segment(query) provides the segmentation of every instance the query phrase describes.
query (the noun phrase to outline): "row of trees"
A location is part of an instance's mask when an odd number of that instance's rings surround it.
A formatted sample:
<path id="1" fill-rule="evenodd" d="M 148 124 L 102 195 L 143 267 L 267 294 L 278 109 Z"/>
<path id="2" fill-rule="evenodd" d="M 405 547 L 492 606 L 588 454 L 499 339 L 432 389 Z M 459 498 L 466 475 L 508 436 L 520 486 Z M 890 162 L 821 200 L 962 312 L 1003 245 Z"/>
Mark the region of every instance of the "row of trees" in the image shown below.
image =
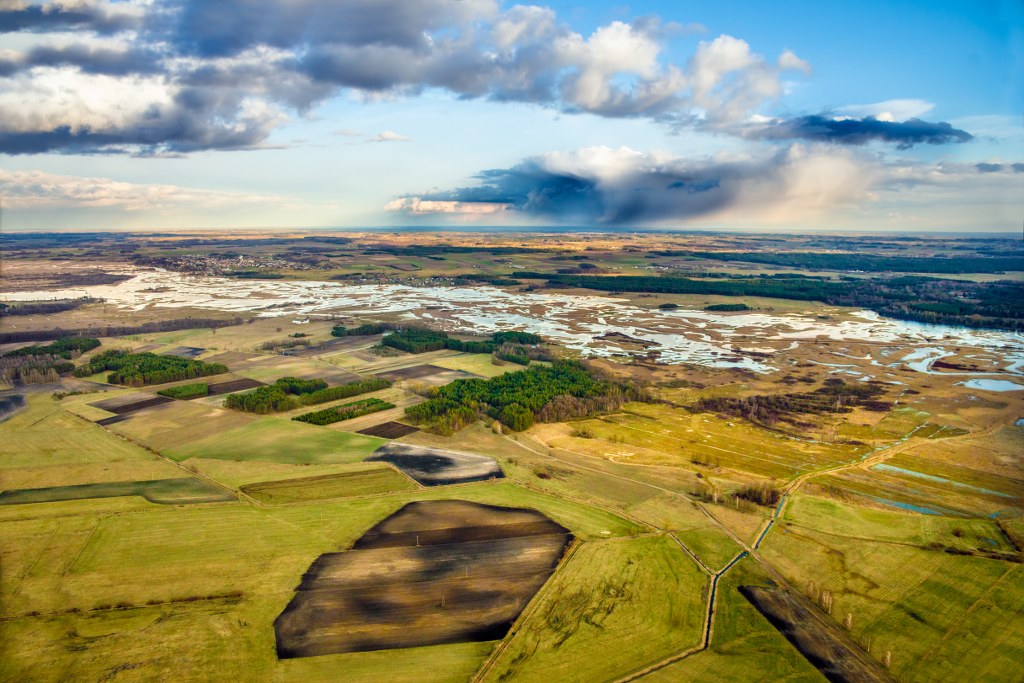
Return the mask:
<path id="1" fill-rule="evenodd" d="M 766 297 L 806 301 L 819 301 L 838 306 L 863 307 L 894 318 L 930 323 L 1019 330 L 1024 328 L 1024 282 L 1005 281 L 975 282 L 918 276 L 867 278 L 842 277 L 837 280 L 793 274 L 762 276 L 737 276 L 719 273 L 696 274 L 692 277 L 664 276 L 613 276 L 561 275 L 556 273 L 516 272 L 514 276 L 530 279 L 546 279 L 550 285 L 585 288 L 615 292 L 641 292 Z"/>
<path id="2" fill-rule="evenodd" d="M 133 353 L 123 350 L 112 349 L 93 357 L 90 362 L 74 370 L 75 377 L 85 377 L 102 371 L 112 371 L 107 378 L 109 383 L 136 387 L 191 379 L 225 373 L 229 369 L 222 364 L 212 363 L 166 355 L 159 355 L 147 352 Z"/>
<path id="3" fill-rule="evenodd" d="M 187 400 L 195 398 L 204 397 L 209 394 L 209 383 L 190 383 L 190 384 L 175 386 L 156 392 L 160 395 L 182 400 Z"/>
<path id="4" fill-rule="evenodd" d="M 396 407 L 394 404 L 377 398 L 368 398 L 313 412 L 303 414 L 292 418 L 293 420 L 316 425 L 325 425 Z"/>
<path id="5" fill-rule="evenodd" d="M 8 303 L 0 302 L 0 317 L 24 315 L 45 315 L 72 310 L 87 304 L 100 302 L 100 299 L 88 297 L 78 297 L 80 298 L 54 301 L 46 301 L 15 303 Z"/>
<path id="6" fill-rule="evenodd" d="M 69 337 L 109 337 L 203 328 L 216 328 L 243 324 L 244 320 L 240 317 L 229 319 L 199 318 L 186 318 L 148 322 L 138 325 L 111 325 L 72 329 L 57 328 L 42 330 L 29 330 L 0 333 L 0 343 L 11 343 L 54 340 Z"/>
<path id="7" fill-rule="evenodd" d="M 664 255 L 682 255 L 721 261 L 736 261 L 767 264 L 779 266 L 821 270 L 909 273 L 957 274 L 964 273 L 995 273 L 1024 270 L 1024 258 L 1017 256 L 964 256 L 942 257 L 882 256 L 858 253 L 802 252 L 659 252 Z"/>
<path id="8" fill-rule="evenodd" d="M 83 353 L 99 347 L 101 343 L 97 338 L 70 337 L 59 339 L 47 345 L 34 345 L 20 348 L 4 353 L 3 357 L 36 356 L 51 356 L 69 360 L 76 358 Z"/>
<path id="9" fill-rule="evenodd" d="M 350 397 L 383 389 L 391 386 L 391 381 L 379 378 L 372 378 L 329 387 L 323 379 L 305 380 L 292 377 L 285 377 L 277 380 L 274 384 L 257 388 L 251 392 L 229 395 L 225 401 L 225 407 L 246 412 L 261 414 L 287 411 L 306 405 L 312 405 Z"/>
<path id="10" fill-rule="evenodd" d="M 642 399 L 644 393 L 634 385 L 620 384 L 598 376 L 596 372 L 578 361 L 562 360 L 547 366 L 537 366 L 485 380 L 481 379 L 457 380 L 445 386 L 431 389 L 428 401 L 406 408 L 406 417 L 436 433 L 449 434 L 459 430 L 483 415 L 499 420 L 514 432 L 528 429 L 536 420 L 556 421 L 589 415 L 595 412 L 618 409 L 624 401 Z"/>

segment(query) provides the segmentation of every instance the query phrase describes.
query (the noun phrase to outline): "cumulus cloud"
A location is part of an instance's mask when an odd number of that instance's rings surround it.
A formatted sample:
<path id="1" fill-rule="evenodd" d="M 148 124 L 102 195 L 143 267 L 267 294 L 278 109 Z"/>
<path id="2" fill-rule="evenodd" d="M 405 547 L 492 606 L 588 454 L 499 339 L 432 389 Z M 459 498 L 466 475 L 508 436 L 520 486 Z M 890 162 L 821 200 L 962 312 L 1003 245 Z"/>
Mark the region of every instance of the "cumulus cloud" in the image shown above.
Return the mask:
<path id="1" fill-rule="evenodd" d="M 383 131 L 369 139 L 368 142 L 374 143 L 383 142 L 407 142 L 413 139 L 409 137 L 392 131 Z"/>
<path id="2" fill-rule="evenodd" d="M 302 114 L 346 88 L 369 96 L 413 94 L 427 88 L 443 89 L 460 97 L 525 102 L 608 117 L 649 117 L 675 126 L 698 125 L 725 128 L 779 95 L 784 71 L 809 71 L 809 66 L 788 49 L 773 61 L 755 53 L 745 41 L 726 35 L 700 44 L 689 64 L 672 64 L 665 56 L 666 41 L 679 33 L 698 29 L 646 17 L 602 25 L 588 35 L 575 32 L 546 7 L 517 5 L 504 10 L 495 0 L 348 0 L 327 3 L 316 0 L 189 0 L 125 3 L 84 1 L 76 3 L 16 4 L 0 10 L 0 32 L 33 32 L 40 42 L 23 52 L 5 51 L 0 64 L 0 153 L 81 152 L 185 153 L 204 149 L 235 149 L 260 146 L 279 123 L 292 113 Z M 82 105 L 89 91 L 106 92 L 120 89 L 137 90 L 129 103 L 118 97 Z M 46 111 L 40 117 L 19 112 L 25 101 Z M 81 39 L 67 42 L 68 28 Z M 104 45 L 94 44 L 97 36 L 110 38 Z"/>
<path id="3" fill-rule="evenodd" d="M 279 196 L 211 191 L 164 184 L 142 184 L 123 182 L 105 178 L 93 178 L 52 174 L 39 171 L 7 171 L 0 169 L 0 190 L 7 208 L 26 210 L 62 208 L 84 209 L 95 208 L 112 208 L 129 212 L 145 212 L 186 206 L 190 208 L 213 208 L 237 206 L 240 202 L 259 205 L 285 205 L 289 201 Z"/>

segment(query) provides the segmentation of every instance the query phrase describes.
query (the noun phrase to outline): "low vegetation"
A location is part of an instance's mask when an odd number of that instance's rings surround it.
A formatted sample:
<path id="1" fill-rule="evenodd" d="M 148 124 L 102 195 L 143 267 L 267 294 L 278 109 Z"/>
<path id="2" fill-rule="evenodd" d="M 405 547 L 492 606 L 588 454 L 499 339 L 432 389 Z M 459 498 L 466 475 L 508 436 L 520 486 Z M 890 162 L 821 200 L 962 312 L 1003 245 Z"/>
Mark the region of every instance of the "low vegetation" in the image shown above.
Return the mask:
<path id="1" fill-rule="evenodd" d="M 711 397 L 698 400 L 690 409 L 694 412 L 711 412 L 727 417 L 745 419 L 753 423 L 773 428 L 780 422 L 787 422 L 797 427 L 809 426 L 803 416 L 833 413 L 849 413 L 855 406 L 883 412 L 890 410 L 890 405 L 878 399 L 886 393 L 884 384 L 877 382 L 850 384 L 841 379 L 832 378 L 825 381 L 824 386 L 811 392 L 759 395 L 744 398 L 722 397 Z"/>

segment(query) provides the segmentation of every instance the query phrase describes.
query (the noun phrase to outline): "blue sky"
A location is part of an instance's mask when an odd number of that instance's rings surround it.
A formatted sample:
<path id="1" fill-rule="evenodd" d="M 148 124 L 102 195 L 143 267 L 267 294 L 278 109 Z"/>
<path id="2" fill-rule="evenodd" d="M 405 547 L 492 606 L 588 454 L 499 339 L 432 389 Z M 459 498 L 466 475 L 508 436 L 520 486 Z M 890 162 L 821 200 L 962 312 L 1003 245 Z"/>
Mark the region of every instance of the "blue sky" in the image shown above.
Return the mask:
<path id="1" fill-rule="evenodd" d="M 5 229 L 133 229 L 444 225 L 887 230 L 1018 231 L 1024 210 L 1024 6 L 1017 0 L 961 2 L 692 2 L 507 4 L 489 0 L 256 0 L 39 3 L 3 0 L 0 4 L 0 172 Z"/>

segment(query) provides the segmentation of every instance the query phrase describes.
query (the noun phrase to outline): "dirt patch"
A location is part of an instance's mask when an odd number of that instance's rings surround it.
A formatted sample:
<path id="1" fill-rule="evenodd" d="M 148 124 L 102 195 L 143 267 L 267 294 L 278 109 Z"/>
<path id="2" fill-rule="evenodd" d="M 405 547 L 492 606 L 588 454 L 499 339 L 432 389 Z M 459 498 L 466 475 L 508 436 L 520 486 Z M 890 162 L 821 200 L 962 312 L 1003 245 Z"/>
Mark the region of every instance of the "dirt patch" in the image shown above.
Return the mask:
<path id="1" fill-rule="evenodd" d="M 208 385 L 208 396 L 226 394 L 255 388 L 266 384 L 260 381 L 246 378 Z"/>
<path id="2" fill-rule="evenodd" d="M 389 439 L 396 439 L 409 434 L 419 431 L 418 428 L 393 421 L 389 421 L 358 431 L 357 433 Z"/>
<path id="3" fill-rule="evenodd" d="M 118 397 L 95 402 L 88 405 L 119 415 L 124 415 L 155 406 L 175 401 L 171 397 L 155 396 L 151 394 L 133 394 L 133 395 Z"/>
<path id="4" fill-rule="evenodd" d="M 367 461 L 387 462 L 394 465 L 421 484 L 431 486 L 479 481 L 504 477 L 502 470 L 495 460 L 488 456 L 450 451 L 404 444 L 390 443 L 376 450 Z"/>
<path id="5" fill-rule="evenodd" d="M 123 414 L 121 415 L 116 415 L 98 420 L 95 421 L 95 424 L 102 426 L 106 426 L 131 419 L 129 414 Z"/>
<path id="6" fill-rule="evenodd" d="M 863 660 L 866 655 L 859 655 L 831 634 L 818 626 L 807 610 L 788 591 L 778 588 L 770 589 L 753 586 L 740 586 L 739 591 L 778 630 L 829 680 L 835 683 L 872 683 L 891 680 L 885 673 L 867 665 Z"/>
<path id="7" fill-rule="evenodd" d="M 414 379 L 419 379 L 445 373 L 453 372 L 452 370 L 429 364 L 416 366 L 377 373 L 375 376 L 393 381 L 398 381 Z"/>
<path id="8" fill-rule="evenodd" d="M 501 639 L 528 602 L 550 576 L 571 539 L 569 532 L 534 510 L 502 508 L 461 501 L 424 501 L 411 503 L 371 529 L 348 552 L 322 554 L 304 575 L 293 599 L 275 622 L 278 657 L 287 658 Z M 416 535 L 447 533 L 447 542 L 416 545 Z M 475 540 L 475 530 L 501 528 L 487 540 Z"/>
<path id="9" fill-rule="evenodd" d="M 179 358 L 190 359 L 196 358 L 207 350 L 205 348 L 186 346 L 179 346 L 162 353 L 161 355 L 179 357 Z"/>

